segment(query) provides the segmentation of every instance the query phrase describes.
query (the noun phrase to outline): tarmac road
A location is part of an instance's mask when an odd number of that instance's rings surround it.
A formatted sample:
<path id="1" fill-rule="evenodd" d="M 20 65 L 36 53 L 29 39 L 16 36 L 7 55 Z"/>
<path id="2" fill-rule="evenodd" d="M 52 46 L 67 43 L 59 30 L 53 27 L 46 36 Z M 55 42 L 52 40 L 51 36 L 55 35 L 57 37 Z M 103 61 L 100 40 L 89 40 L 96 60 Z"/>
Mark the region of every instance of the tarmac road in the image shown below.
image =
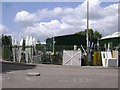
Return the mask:
<path id="1" fill-rule="evenodd" d="M 114 68 L 93 67 L 86 67 L 72 66 L 48 65 L 24 65 L 7 63 L 3 63 L 2 65 L 3 69 L 2 76 L 2 88 L 118 88 L 118 69 Z M 35 72 L 40 73 L 40 76 L 28 76 L 25 74 Z"/>

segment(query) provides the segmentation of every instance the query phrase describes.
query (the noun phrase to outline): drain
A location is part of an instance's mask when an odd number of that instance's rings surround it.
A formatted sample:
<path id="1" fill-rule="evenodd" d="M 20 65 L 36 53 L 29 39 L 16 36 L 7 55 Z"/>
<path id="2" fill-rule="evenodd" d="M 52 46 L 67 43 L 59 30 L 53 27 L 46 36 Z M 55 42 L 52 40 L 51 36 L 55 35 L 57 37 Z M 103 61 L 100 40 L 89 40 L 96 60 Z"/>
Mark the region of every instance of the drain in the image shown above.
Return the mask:
<path id="1" fill-rule="evenodd" d="M 40 76 L 40 73 L 32 72 L 30 73 L 25 74 L 28 76 Z"/>

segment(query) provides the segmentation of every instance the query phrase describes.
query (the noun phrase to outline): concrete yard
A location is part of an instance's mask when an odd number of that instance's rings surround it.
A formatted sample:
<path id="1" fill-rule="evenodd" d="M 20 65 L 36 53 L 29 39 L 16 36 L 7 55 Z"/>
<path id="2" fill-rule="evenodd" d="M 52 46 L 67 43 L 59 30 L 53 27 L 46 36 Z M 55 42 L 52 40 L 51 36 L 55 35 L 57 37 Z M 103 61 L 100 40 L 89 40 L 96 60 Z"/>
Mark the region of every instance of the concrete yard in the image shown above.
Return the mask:
<path id="1" fill-rule="evenodd" d="M 100 66 L 101 67 L 86 66 L 82 67 L 78 66 L 70 66 L 52 65 L 30 65 L 32 64 L 26 65 L 16 64 L 12 64 L 8 62 L 9 63 L 2 63 L 2 88 L 118 88 L 118 69 L 116 68 L 104 68 Z M 32 73 L 33 72 L 40 73 L 40 76 L 28 76 L 25 74 L 29 73 Z"/>

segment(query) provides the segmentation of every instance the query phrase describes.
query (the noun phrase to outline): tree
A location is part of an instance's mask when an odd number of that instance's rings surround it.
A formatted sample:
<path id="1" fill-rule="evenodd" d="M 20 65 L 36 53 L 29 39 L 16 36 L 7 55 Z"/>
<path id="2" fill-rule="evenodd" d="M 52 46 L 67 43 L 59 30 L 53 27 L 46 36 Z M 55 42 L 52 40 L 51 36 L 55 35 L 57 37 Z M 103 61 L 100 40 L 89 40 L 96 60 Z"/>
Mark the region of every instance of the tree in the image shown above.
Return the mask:
<path id="1" fill-rule="evenodd" d="M 95 31 L 94 33 L 94 37 L 97 38 L 102 38 L 102 34 L 98 33 L 100 32 Z"/>
<path id="2" fill-rule="evenodd" d="M 102 37 L 102 33 L 101 35 L 98 31 L 93 32 L 95 31 L 93 29 L 89 29 L 89 32 L 88 33 L 90 38 L 94 38 L 97 39 Z M 75 34 L 85 35 L 85 37 L 87 33 L 87 29 L 86 29 L 83 31 L 78 32 Z"/>
<path id="3" fill-rule="evenodd" d="M 41 45 L 40 41 L 38 39 L 37 44 Z"/>
<path id="4" fill-rule="evenodd" d="M 41 48 L 41 46 L 40 48 L 41 44 L 39 40 L 38 39 L 36 46 L 36 50 L 40 50 Z"/>
<path id="5" fill-rule="evenodd" d="M 79 32 L 78 32 L 75 34 L 86 35 L 86 31 L 81 31 Z"/>
<path id="6" fill-rule="evenodd" d="M 97 45 L 97 40 L 102 37 L 102 33 L 101 35 L 98 31 L 93 32 L 95 31 L 93 29 L 89 29 L 89 33 L 88 31 L 89 37 L 89 41 L 91 42 L 90 45 L 91 45 L 93 41 L 95 45 L 96 43 Z M 85 35 L 83 36 L 87 37 L 87 29 L 86 29 L 83 31 L 78 32 L 75 34 Z"/>
<path id="7" fill-rule="evenodd" d="M 11 36 L 4 35 L 6 36 L 2 35 L 2 59 L 6 60 L 10 60 L 12 57 L 12 41 Z"/>
<path id="8" fill-rule="evenodd" d="M 2 35 L 2 47 L 3 45 L 10 46 L 12 45 L 12 41 L 11 36 L 8 36 L 4 35 L 6 36 Z"/>

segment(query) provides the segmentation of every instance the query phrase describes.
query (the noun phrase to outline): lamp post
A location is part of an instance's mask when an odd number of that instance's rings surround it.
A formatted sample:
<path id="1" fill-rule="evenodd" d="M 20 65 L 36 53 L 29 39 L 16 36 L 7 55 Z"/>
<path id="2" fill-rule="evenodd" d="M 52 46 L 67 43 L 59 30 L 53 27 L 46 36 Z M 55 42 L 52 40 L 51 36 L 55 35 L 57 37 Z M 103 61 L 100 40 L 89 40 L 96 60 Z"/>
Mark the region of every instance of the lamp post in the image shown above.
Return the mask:
<path id="1" fill-rule="evenodd" d="M 87 0 L 87 65 L 90 65 L 91 61 L 90 48 L 89 35 L 89 0 Z"/>
<path id="2" fill-rule="evenodd" d="M 53 56 L 54 54 L 54 36 L 53 38 Z"/>

